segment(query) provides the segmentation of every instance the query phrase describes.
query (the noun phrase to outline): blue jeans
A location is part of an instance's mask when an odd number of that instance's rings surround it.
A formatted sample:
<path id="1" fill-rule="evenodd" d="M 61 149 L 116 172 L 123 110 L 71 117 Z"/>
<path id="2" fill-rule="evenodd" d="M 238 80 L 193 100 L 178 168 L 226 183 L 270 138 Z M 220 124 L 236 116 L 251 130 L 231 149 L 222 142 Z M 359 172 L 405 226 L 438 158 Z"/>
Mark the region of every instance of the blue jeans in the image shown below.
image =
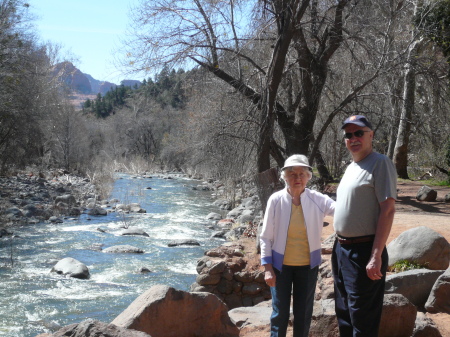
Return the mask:
<path id="1" fill-rule="evenodd" d="M 382 279 L 373 281 L 366 275 L 366 266 L 369 261 L 371 254 L 373 242 L 361 243 L 346 245 L 342 245 L 336 240 L 333 248 L 332 261 L 332 268 L 334 280 L 335 296 L 335 306 L 339 327 L 340 337 L 377 337 L 382 313 L 386 274 L 388 263 L 388 255 L 385 247 L 382 254 L 382 266 L 381 271 L 383 275 Z"/>
<path id="2" fill-rule="evenodd" d="M 293 330 L 293 337 L 307 337 L 309 332 L 313 308 L 315 290 L 318 272 L 318 266 L 311 269 L 310 266 L 289 266 L 283 265 L 281 272 L 275 269 L 276 281 L 275 287 L 271 287 L 272 301 L 272 305 L 273 311 L 271 317 L 271 337 L 285 337 L 289 321 L 291 293 L 293 298 L 293 313 L 294 317 Z"/>

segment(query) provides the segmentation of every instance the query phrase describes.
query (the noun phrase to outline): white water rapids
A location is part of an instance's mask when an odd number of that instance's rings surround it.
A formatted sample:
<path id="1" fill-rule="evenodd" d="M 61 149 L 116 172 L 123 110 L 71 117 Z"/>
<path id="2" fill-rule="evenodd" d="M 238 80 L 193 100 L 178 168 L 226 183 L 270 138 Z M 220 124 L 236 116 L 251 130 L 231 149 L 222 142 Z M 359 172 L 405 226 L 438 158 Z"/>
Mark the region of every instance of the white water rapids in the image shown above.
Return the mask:
<path id="1" fill-rule="evenodd" d="M 76 219 L 67 219 L 61 224 L 42 223 L 9 229 L 14 232 L 14 237 L 0 237 L 0 337 L 33 337 L 40 333 L 51 332 L 57 328 L 91 318 L 109 323 L 138 296 L 155 284 L 165 284 L 187 292 L 196 277 L 196 263 L 206 250 L 219 246 L 223 241 L 210 238 L 213 230 L 207 229 L 205 217 L 210 212 L 218 212 L 218 208 L 212 205 L 212 192 L 193 190 L 200 182 L 184 178 L 168 179 L 157 178 L 149 179 L 138 179 L 128 176 L 123 176 L 115 182 L 112 198 L 117 198 L 123 203 L 138 202 L 148 213 L 130 214 L 125 217 L 114 212 L 102 217 L 90 217 L 85 214 Z M 72 257 L 85 264 L 89 269 L 91 276 L 88 280 L 66 278 L 49 271 L 63 257 Z M 145 254 L 108 254 L 94 248 L 100 246 L 104 248 L 126 244 L 143 249 Z M 121 236 L 124 224 L 141 228 L 150 236 Z M 177 239 L 194 239 L 200 242 L 200 246 L 167 247 L 169 242 Z M 151 273 L 143 274 L 138 271 L 143 267 L 150 269 Z M 106 229 L 105 233 L 98 231 L 99 227 Z"/>

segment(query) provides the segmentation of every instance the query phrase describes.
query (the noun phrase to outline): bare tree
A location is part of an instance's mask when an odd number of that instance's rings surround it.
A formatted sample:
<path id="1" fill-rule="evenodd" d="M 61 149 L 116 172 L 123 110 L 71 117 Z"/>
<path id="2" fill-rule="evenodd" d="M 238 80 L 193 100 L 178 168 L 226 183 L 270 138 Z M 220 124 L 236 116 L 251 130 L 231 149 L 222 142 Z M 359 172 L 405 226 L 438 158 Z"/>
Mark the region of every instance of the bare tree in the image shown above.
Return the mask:
<path id="1" fill-rule="evenodd" d="M 359 4 L 348 1 L 255 1 L 251 2 L 231 1 L 158 1 L 143 1 L 134 13 L 133 21 L 135 38 L 126 42 L 129 52 L 125 61 L 134 70 L 146 70 L 158 66 L 190 61 L 203 67 L 247 98 L 260 111 L 257 150 L 257 168 L 260 173 L 270 167 L 270 155 L 280 166 L 284 156 L 297 152 L 311 154 L 311 160 L 317 159 L 319 164 L 323 162 L 319 150 L 323 135 L 336 116 L 341 113 L 382 74 L 387 72 L 386 65 L 392 62 L 392 32 L 399 26 L 395 24 L 402 7 L 401 3 L 391 3 L 378 24 L 373 8 L 379 11 L 388 3 L 381 1 L 375 4 L 370 3 L 370 10 L 362 6 L 357 10 Z M 332 109 L 323 120 L 322 126 L 317 129 L 316 123 L 331 67 L 342 67 L 342 59 L 333 64 L 333 59 L 337 52 L 344 45 L 352 62 L 351 66 L 356 67 L 355 76 L 350 83 L 344 83 L 345 94 L 333 97 Z M 281 144 L 273 138 L 275 121 L 283 135 Z M 248 15 L 253 12 L 252 20 L 238 20 L 239 16 Z M 327 176 L 326 167 L 322 167 L 322 175 Z M 376 38 L 363 40 L 373 33 Z"/>
<path id="2" fill-rule="evenodd" d="M 270 154 L 277 151 L 277 146 L 272 137 L 275 119 L 281 124 L 283 129 L 290 138 L 285 143 L 293 147 L 286 150 L 287 154 L 293 151 L 307 151 L 317 110 L 317 104 L 326 74 L 318 77 L 317 82 L 312 81 L 324 72 L 327 62 L 342 40 L 342 12 L 349 1 L 339 1 L 334 11 L 335 19 L 323 25 L 331 24 L 331 28 L 326 29 L 322 39 L 321 63 L 317 64 L 311 53 L 304 57 L 301 66 L 309 67 L 302 73 L 310 79 L 305 80 L 304 89 L 319 91 L 306 93 L 300 97 L 313 97 L 307 99 L 308 107 L 303 107 L 304 117 L 300 123 L 292 123 L 295 119 L 277 100 L 278 90 L 284 76 L 287 59 L 293 40 L 297 41 L 297 54 L 302 55 L 308 52 L 302 27 L 302 21 L 308 8 L 309 1 L 260 1 L 251 2 L 251 6 L 262 5 L 261 16 L 251 27 L 258 30 L 250 35 L 244 28 L 237 25 L 236 17 L 251 14 L 249 2 L 233 1 L 223 1 L 213 2 L 196 0 L 192 2 L 162 0 L 158 1 L 142 1 L 133 19 L 135 31 L 135 39 L 127 43 L 128 48 L 139 53 L 127 53 L 131 61 L 127 60 L 135 70 L 145 70 L 161 64 L 173 64 L 177 62 L 189 60 L 209 71 L 232 87 L 256 105 L 260 111 L 257 153 L 257 167 L 259 172 L 270 168 Z M 248 41 L 266 46 L 268 41 L 272 49 L 268 58 L 259 59 L 253 56 L 255 51 L 247 47 Z M 292 127 L 300 129 L 301 136 L 288 132 Z M 248 85 L 256 74 L 258 88 Z M 233 64 L 222 60 L 239 60 L 236 67 L 229 67 Z M 244 67 L 251 68 L 251 71 L 244 72 Z M 149 35 L 148 27 L 154 29 Z M 164 30 L 159 29 L 161 24 L 165 26 Z M 299 141 L 303 147 L 298 147 Z"/>

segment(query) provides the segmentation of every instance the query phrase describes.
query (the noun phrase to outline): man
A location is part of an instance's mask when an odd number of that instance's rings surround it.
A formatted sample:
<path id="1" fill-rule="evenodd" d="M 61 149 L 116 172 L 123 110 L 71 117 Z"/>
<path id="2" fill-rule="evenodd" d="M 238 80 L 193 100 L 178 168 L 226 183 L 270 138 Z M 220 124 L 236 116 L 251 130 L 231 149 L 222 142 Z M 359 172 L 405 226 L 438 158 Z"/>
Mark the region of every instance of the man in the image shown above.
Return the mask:
<path id="1" fill-rule="evenodd" d="M 351 337 L 362 336 L 366 337 L 377 336 L 381 317 L 388 259 L 387 252 L 385 246 L 392 226 L 395 208 L 397 174 L 392 161 L 386 156 L 373 151 L 372 143 L 374 135 L 371 123 L 364 116 L 354 115 L 344 121 L 342 127 L 344 131 L 345 143 L 353 159 L 346 171 L 338 187 L 334 223 L 337 239 L 333 248 L 332 262 L 335 291 L 335 308 L 341 337 Z"/>

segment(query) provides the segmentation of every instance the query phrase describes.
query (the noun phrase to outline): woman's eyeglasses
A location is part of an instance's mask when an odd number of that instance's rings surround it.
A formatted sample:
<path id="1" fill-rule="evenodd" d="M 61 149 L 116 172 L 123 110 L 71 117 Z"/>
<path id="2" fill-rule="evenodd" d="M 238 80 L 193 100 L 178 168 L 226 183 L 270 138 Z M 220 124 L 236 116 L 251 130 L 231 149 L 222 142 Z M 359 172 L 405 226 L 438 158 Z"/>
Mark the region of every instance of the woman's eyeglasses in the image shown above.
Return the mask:
<path id="1" fill-rule="evenodd" d="M 350 139 L 354 136 L 353 135 L 358 138 L 364 137 L 363 136 L 365 132 L 369 132 L 371 131 L 358 130 L 353 133 L 345 133 L 344 136 L 346 139 Z"/>

